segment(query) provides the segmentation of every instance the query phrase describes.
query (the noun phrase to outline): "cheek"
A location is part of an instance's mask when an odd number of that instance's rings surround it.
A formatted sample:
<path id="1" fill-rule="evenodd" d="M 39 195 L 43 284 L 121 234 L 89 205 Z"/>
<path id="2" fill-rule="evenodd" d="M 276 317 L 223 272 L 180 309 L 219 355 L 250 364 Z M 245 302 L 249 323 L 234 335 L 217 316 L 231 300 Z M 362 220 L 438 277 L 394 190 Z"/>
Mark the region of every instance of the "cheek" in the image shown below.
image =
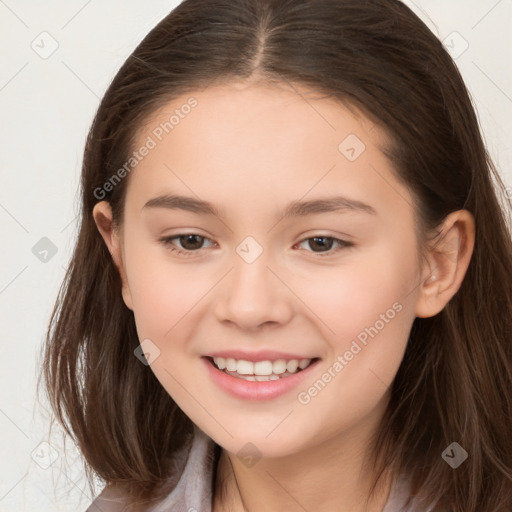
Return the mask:
<path id="1" fill-rule="evenodd" d="M 208 275 L 193 265 L 178 265 L 167 256 L 164 250 L 154 246 L 133 243 L 131 247 L 127 244 L 127 256 L 126 260 L 127 276 L 133 303 L 133 310 L 138 337 L 140 341 L 151 340 L 143 346 L 155 355 L 151 362 L 150 369 L 170 396 L 186 411 L 190 412 L 194 418 L 194 411 L 188 411 L 190 404 L 190 392 L 194 396 L 200 396 L 202 391 L 194 386 L 198 378 L 192 377 L 189 341 L 199 323 L 198 315 L 204 314 L 202 300 L 215 283 L 215 276 Z"/>
<path id="2" fill-rule="evenodd" d="M 343 345 L 344 340 L 348 340 L 379 320 L 382 313 L 393 320 L 397 306 L 393 307 L 397 302 L 404 308 L 414 299 L 413 286 L 415 271 L 409 255 L 401 253 L 391 243 L 363 254 L 355 254 L 338 266 L 321 269 L 313 280 L 308 280 L 308 284 L 300 292 L 311 309 L 322 320 L 329 338 L 337 340 Z"/>
<path id="3" fill-rule="evenodd" d="M 393 380 L 403 357 L 414 318 L 415 288 L 414 282 L 416 274 L 413 251 L 403 251 L 399 241 L 394 241 L 352 259 L 347 264 L 332 268 L 310 288 L 306 302 L 321 320 L 316 322 L 321 328 L 330 360 L 325 363 L 326 369 L 336 376 L 330 389 L 337 391 L 332 394 L 326 392 L 318 402 L 328 407 L 337 403 L 341 393 L 348 404 L 351 396 L 361 397 L 353 403 L 354 407 L 364 408 L 377 400 Z"/>
<path id="4" fill-rule="evenodd" d="M 322 419 L 322 435 L 329 436 L 360 421 L 382 404 L 385 396 L 396 375 L 403 357 L 414 318 L 414 306 L 410 286 L 414 268 L 391 252 L 376 265 L 362 260 L 346 269 L 340 268 L 332 274 L 331 280 L 323 279 L 310 291 L 308 304 L 322 320 L 315 323 L 322 329 L 325 352 L 328 356 L 319 375 L 301 389 L 298 397 L 300 412 L 306 418 L 301 427 L 303 437 L 308 427 L 312 436 L 318 425 L 310 417 L 324 418 L 325 411 L 329 411 L 329 419 Z"/>
<path id="5" fill-rule="evenodd" d="M 127 276 L 139 338 L 152 338 L 163 341 L 167 336 L 172 337 L 173 331 L 186 324 L 189 313 L 211 287 L 210 281 L 213 277 L 208 277 L 195 266 L 191 265 L 176 265 L 166 253 L 164 248 L 153 244 L 136 243 L 136 237 L 126 241 L 126 262 Z"/>

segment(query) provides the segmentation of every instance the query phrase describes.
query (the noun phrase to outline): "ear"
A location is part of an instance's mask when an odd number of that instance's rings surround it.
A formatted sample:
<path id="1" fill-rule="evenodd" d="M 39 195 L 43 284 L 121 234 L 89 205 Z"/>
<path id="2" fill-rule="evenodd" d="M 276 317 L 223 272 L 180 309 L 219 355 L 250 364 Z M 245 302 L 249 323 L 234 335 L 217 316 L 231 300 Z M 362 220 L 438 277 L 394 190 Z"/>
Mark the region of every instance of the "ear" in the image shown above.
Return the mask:
<path id="1" fill-rule="evenodd" d="M 473 215 L 468 210 L 459 210 L 448 215 L 443 222 L 438 234 L 432 242 L 427 253 L 424 257 L 427 263 L 423 268 L 420 290 L 417 300 L 415 312 L 417 317 L 424 318 L 434 316 L 441 311 L 456 293 L 461 285 L 470 262 L 474 246 L 475 236 L 475 224 Z"/>
<path id="2" fill-rule="evenodd" d="M 96 225 L 113 259 L 114 263 L 118 270 L 122 281 L 122 296 L 125 303 L 129 309 L 133 310 L 132 299 L 126 275 L 126 271 L 124 264 L 121 233 L 114 225 L 112 218 L 112 212 L 110 204 L 106 201 L 101 201 L 94 206 L 92 214 Z"/>

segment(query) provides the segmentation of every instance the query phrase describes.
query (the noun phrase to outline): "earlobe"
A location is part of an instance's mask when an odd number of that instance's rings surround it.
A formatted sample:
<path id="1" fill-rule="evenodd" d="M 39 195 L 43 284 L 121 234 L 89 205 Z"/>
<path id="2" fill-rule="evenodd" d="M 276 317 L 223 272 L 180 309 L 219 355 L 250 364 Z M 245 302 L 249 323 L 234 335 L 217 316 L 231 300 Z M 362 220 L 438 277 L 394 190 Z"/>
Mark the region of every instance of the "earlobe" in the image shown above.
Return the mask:
<path id="1" fill-rule="evenodd" d="M 462 283 L 471 259 L 474 246 L 475 232 L 475 225 L 473 216 L 468 210 L 459 210 L 447 216 L 438 234 L 432 242 L 428 252 L 425 256 L 427 263 L 423 271 L 416 307 L 416 317 L 425 318 L 434 316 L 440 312 L 458 291 Z"/>
<path id="2" fill-rule="evenodd" d="M 114 264 L 119 272 L 122 284 L 122 293 L 123 299 L 127 307 L 133 310 L 131 296 L 126 276 L 126 272 L 124 265 L 120 236 L 113 223 L 111 205 L 106 201 L 101 201 L 94 206 L 92 214 L 96 225 L 112 257 Z"/>

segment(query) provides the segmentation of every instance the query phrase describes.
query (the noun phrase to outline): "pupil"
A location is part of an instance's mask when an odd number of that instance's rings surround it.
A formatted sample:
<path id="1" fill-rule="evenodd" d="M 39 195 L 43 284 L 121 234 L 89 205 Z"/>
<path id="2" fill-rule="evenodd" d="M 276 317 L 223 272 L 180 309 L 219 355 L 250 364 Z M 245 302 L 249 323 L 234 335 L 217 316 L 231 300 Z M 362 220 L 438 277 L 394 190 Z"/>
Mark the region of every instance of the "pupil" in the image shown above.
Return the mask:
<path id="1" fill-rule="evenodd" d="M 201 247 L 203 237 L 202 237 L 198 235 L 184 235 L 180 237 L 180 241 L 185 248 L 188 249 L 196 249 Z M 199 238 L 199 242 L 195 244 L 193 243 L 194 239 L 198 240 Z M 192 241 L 192 247 L 186 245 L 191 241 Z"/>
<path id="2" fill-rule="evenodd" d="M 333 239 L 332 239 L 328 237 L 314 237 L 312 238 L 313 244 L 310 240 L 309 244 L 312 249 L 314 249 L 314 245 L 316 245 L 320 247 L 320 249 L 329 249 L 332 247 Z M 326 240 L 330 241 L 326 244 L 321 242 Z"/>

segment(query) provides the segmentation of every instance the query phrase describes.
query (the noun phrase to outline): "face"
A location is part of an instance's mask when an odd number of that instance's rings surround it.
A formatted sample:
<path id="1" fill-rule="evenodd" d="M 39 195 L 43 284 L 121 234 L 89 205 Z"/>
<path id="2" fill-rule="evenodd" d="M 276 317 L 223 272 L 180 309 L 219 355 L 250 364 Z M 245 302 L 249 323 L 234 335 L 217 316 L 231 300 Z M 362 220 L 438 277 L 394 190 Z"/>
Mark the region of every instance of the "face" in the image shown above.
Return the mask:
<path id="1" fill-rule="evenodd" d="M 348 436 L 383 411 L 391 383 L 400 365 L 417 308 L 421 272 L 415 239 L 413 197 L 395 177 L 392 164 L 384 155 L 385 133 L 364 116 L 331 99 L 318 99 L 305 89 L 232 83 L 181 96 L 153 114 L 139 133 L 136 148 L 149 147 L 129 176 L 122 230 L 114 235 L 114 248 L 124 283 L 124 302 L 134 313 L 138 334 L 156 377 L 189 418 L 220 445 L 235 454 L 250 441 L 263 456 L 274 457 L 300 452 L 341 434 Z M 257 366 L 259 373 L 276 372 L 278 380 L 245 380 L 214 368 L 207 355 L 233 356 L 238 372 L 250 371 L 245 361 L 271 361 Z M 294 370 L 294 360 L 312 359 L 312 365 L 286 378 L 277 372 Z M 209 202 L 212 210 L 198 206 L 197 201 Z M 170 196 L 185 196 L 190 202 L 173 200 Z M 177 109 L 172 129 L 166 124 Z"/>

